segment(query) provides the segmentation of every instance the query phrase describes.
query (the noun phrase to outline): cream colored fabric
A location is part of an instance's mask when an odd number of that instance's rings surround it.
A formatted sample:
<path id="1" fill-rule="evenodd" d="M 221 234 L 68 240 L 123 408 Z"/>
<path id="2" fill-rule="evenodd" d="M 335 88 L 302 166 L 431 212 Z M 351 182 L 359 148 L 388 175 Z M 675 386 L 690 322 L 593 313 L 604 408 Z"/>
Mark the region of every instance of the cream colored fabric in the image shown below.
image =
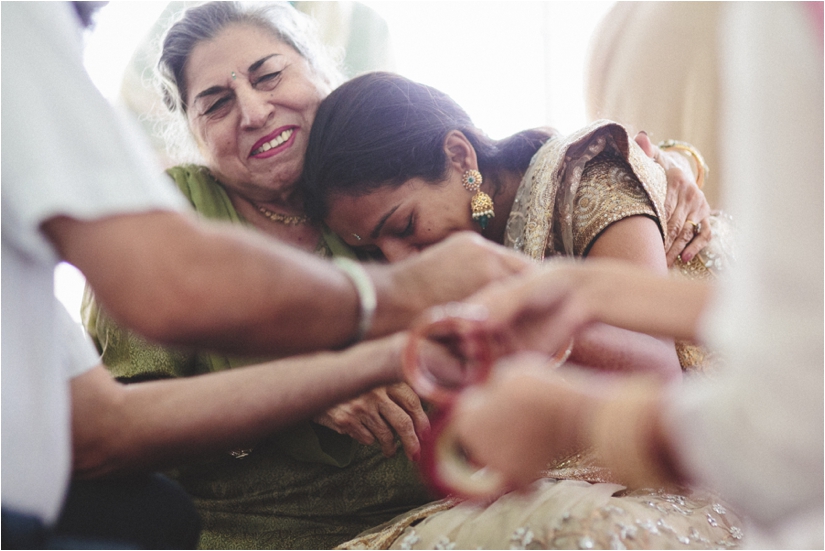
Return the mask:
<path id="1" fill-rule="evenodd" d="M 377 534 L 356 539 L 340 547 L 344 549 L 377 549 L 388 543 L 381 535 L 389 533 L 394 536 L 389 548 L 394 549 L 706 549 L 738 547 L 743 535 L 740 519 L 723 504 L 707 496 L 697 498 L 646 490 L 627 493 L 622 485 L 607 483 L 591 484 L 584 481 L 543 479 L 536 482 L 530 494 L 510 493 L 489 504 L 464 502 L 446 510 L 437 510 L 416 524 L 410 525 L 409 518 L 418 521 L 422 515 L 406 515 Z"/>
<path id="2" fill-rule="evenodd" d="M 729 359 L 726 373 L 711 385 L 701 385 L 672 399 L 670 421 L 684 464 L 696 478 L 721 491 L 755 522 L 748 537 L 759 531 L 759 538 L 747 542 L 755 548 L 823 548 L 823 287 L 823 83 L 822 12 L 815 16 L 803 3 L 765 2 L 726 3 L 727 14 L 719 31 L 727 38 L 722 51 L 725 61 L 724 111 L 725 155 L 730 161 L 730 204 L 741 233 L 738 261 L 715 304 L 704 333 Z"/>
<path id="3" fill-rule="evenodd" d="M 655 143 L 667 139 L 677 139 L 689 142 L 700 150 L 711 170 L 703 191 L 714 208 L 727 208 L 720 202 L 725 160 L 718 152 L 719 87 L 717 71 L 718 43 L 716 29 L 722 2 L 618 2 L 605 17 L 595 32 L 591 41 L 585 87 L 587 116 L 590 121 L 605 118 L 625 124 L 633 134 L 640 130 L 648 132 Z"/>

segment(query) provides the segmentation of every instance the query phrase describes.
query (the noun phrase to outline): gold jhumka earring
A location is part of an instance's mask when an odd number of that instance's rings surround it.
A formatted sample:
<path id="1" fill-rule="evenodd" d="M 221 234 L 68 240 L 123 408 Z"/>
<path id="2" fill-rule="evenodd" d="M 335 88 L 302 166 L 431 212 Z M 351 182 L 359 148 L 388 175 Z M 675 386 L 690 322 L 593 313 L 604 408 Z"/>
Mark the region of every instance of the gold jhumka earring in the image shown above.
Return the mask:
<path id="1" fill-rule="evenodd" d="M 462 176 L 462 184 L 465 189 L 475 193 L 471 200 L 471 205 L 472 218 L 478 222 L 484 231 L 490 219 L 494 218 L 494 204 L 491 197 L 480 190 L 483 179 L 481 174 L 478 170 L 472 169 L 468 169 Z"/>

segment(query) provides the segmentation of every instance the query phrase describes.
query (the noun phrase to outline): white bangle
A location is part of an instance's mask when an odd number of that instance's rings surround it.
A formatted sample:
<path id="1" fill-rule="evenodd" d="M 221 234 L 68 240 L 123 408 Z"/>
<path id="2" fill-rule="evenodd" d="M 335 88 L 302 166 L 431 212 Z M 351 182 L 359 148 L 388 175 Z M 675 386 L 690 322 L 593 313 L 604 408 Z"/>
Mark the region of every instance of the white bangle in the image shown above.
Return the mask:
<path id="1" fill-rule="evenodd" d="M 367 272 L 360 263 L 344 257 L 337 257 L 332 260 L 353 283 L 356 289 L 359 301 L 359 320 L 356 334 L 352 342 L 361 341 L 368 333 L 372 326 L 377 304 L 377 294 L 372 280 Z"/>

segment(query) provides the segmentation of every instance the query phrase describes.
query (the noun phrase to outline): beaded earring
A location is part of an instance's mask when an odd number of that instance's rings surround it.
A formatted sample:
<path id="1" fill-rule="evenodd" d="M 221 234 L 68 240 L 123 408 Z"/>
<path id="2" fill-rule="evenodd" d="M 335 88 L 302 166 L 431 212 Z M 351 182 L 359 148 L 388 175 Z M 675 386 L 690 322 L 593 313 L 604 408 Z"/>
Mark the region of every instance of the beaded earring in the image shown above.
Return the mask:
<path id="1" fill-rule="evenodd" d="M 475 193 L 471 200 L 471 205 L 472 219 L 478 221 L 483 231 L 485 229 L 490 219 L 494 217 L 494 204 L 491 197 L 480 190 L 483 179 L 481 174 L 478 170 L 472 169 L 468 169 L 462 176 L 462 185 L 467 190 Z"/>

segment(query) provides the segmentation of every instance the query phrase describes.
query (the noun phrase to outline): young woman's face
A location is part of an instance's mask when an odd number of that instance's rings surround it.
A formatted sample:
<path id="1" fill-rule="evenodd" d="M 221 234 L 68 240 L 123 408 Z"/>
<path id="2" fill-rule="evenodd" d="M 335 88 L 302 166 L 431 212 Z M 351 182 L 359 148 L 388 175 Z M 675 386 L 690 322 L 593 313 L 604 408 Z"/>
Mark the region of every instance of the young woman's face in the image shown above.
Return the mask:
<path id="1" fill-rule="evenodd" d="M 330 207 L 326 222 L 328 226 L 353 248 L 369 251 L 380 250 L 390 262 L 401 260 L 444 239 L 454 232 L 471 230 L 479 233 L 480 227 L 471 219 L 470 200 L 473 194 L 462 187 L 460 172 L 451 169 L 447 180 L 434 184 L 415 177 L 398 187 L 384 186 L 368 194 L 359 196 L 337 195 L 330 200 Z"/>
<path id="2" fill-rule="evenodd" d="M 271 33 L 254 25 L 235 24 L 227 27 L 213 39 L 199 44 L 193 50 L 185 69 L 189 123 L 208 166 L 225 185 L 252 198 L 265 199 L 266 190 L 282 190 L 295 184 L 300 176 L 311 126 L 319 104 L 330 90 L 313 71 L 305 59 L 289 46 L 276 39 Z"/>

